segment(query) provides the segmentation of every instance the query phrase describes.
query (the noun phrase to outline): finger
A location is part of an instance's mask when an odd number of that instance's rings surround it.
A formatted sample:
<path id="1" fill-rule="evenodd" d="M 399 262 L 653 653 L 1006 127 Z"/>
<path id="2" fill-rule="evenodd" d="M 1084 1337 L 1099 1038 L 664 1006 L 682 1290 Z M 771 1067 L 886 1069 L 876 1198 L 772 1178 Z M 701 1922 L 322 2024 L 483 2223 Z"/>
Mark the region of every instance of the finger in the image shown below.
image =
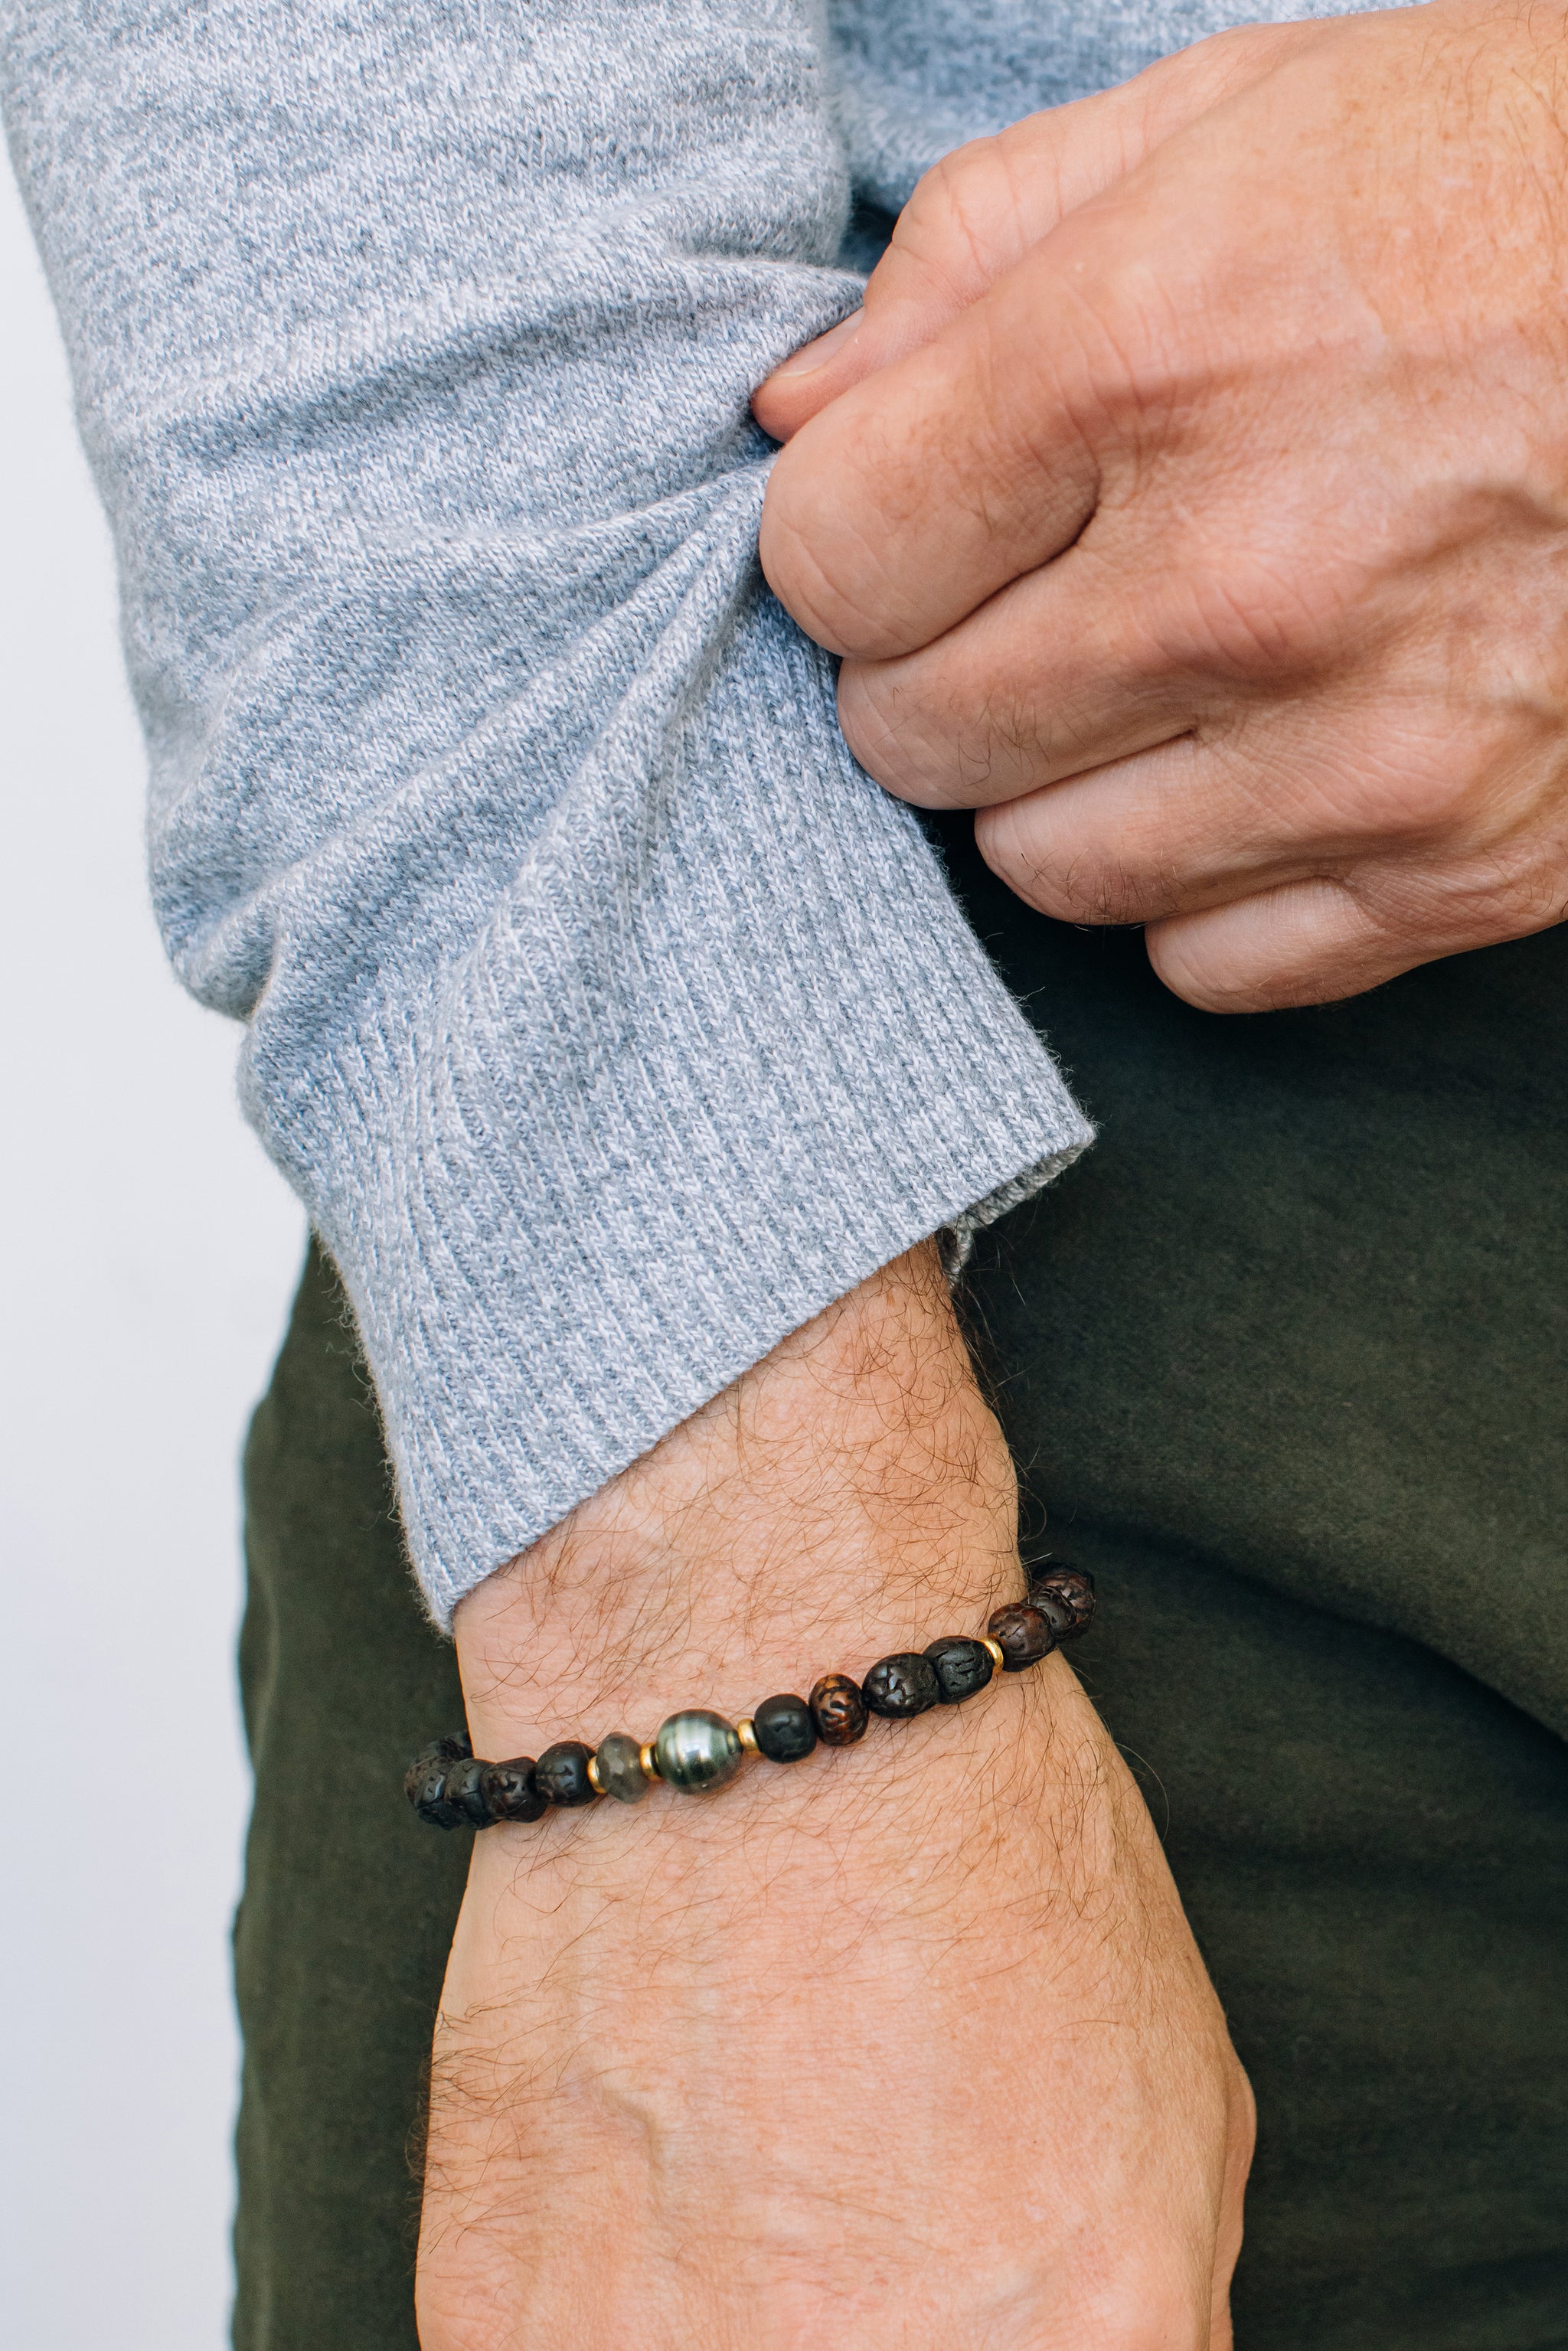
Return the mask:
<path id="1" fill-rule="evenodd" d="M 1421 949 L 1407 936 L 1394 935 L 1344 880 L 1320 878 L 1297 882 L 1216 908 L 1150 924 L 1145 936 L 1149 958 L 1157 976 L 1172 992 L 1201 1009 L 1227 1013 L 1257 1012 L 1339 1000 L 1364 992 L 1444 952 L 1440 946 Z"/>
<path id="2" fill-rule="evenodd" d="M 1059 920 L 1098 924 L 1149 923 L 1219 905 L 1321 871 L 1330 859 L 1352 854 L 1344 839 L 1326 833 L 1306 761 L 1300 781 L 1291 772 L 1288 751 L 1277 759 L 1262 752 L 1247 729 L 1220 743 L 1187 737 L 978 812 L 976 842 L 988 864 L 1025 902 Z"/>
<path id="3" fill-rule="evenodd" d="M 1234 693 L 1228 683 L 1204 678 L 1162 605 L 1168 601 L 1158 582 L 1152 590 L 1092 548 L 1098 520 L 1069 554 L 999 592 L 961 624 L 916 653 L 889 662 L 844 662 L 839 680 L 840 726 L 861 764 L 884 788 L 919 806 L 980 807 L 1018 798 L 1167 742 L 1221 715 Z"/>
<path id="4" fill-rule="evenodd" d="M 1431 859 L 1392 856 L 1354 864 L 1339 873 L 1309 877 L 1148 925 L 1150 961 L 1166 986 L 1196 1006 L 1216 1011 L 1249 1011 L 1333 1001 L 1361 994 L 1427 962 L 1542 931 L 1566 919 L 1560 856 L 1543 872 L 1523 860 L 1512 872 L 1490 852 L 1479 855 Z"/>
<path id="5" fill-rule="evenodd" d="M 1143 115 L 1134 84 L 1029 120 L 995 137 L 971 141 L 945 157 L 925 175 L 896 221 L 891 244 L 868 280 L 862 308 L 840 326 L 803 346 L 758 388 L 752 412 L 768 434 L 784 443 L 841 392 L 930 340 L 1053 228 L 1071 202 L 1082 202 L 1138 158 L 1140 144 L 1132 127 Z"/>
<path id="6" fill-rule="evenodd" d="M 843 394 L 798 434 L 779 457 L 768 484 L 760 532 L 761 563 L 771 588 L 804 630 L 831 651 L 867 660 L 897 657 L 932 642 L 1011 580 L 1034 569 L 1072 542 L 1093 510 L 1101 487 L 1101 446 L 1125 404 L 1126 349 L 1093 302 L 1107 273 L 1059 242 L 1073 234 L 1071 223 L 925 347 Z"/>
<path id="7" fill-rule="evenodd" d="M 969 142 L 945 157 L 923 177 L 898 218 L 890 246 L 868 281 L 862 311 L 798 351 L 759 387 L 751 404 L 765 432 L 783 442 L 851 386 L 929 341 L 1076 209 L 1133 171 L 1158 146 L 1216 102 L 1259 78 L 1316 29 L 1304 26 L 1249 26 L 1217 35 L 1146 68 L 1126 84 L 1021 120 L 997 136 Z"/>

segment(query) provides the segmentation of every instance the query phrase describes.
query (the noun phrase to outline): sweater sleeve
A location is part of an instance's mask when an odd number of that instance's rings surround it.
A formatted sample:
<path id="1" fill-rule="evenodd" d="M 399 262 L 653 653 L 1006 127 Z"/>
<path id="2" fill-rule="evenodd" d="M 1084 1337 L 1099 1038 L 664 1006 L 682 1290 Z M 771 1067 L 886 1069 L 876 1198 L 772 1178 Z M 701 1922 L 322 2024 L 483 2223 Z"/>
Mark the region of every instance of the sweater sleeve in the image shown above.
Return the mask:
<path id="1" fill-rule="evenodd" d="M 341 1268 L 382 1407 L 413 1562 L 439 1622 L 461 1596 L 828 1302 L 925 1234 L 994 1213 L 1074 1155 L 1088 1132 L 1051 1061 L 965 925 L 915 823 L 855 768 L 835 727 L 833 670 L 766 594 L 755 549 L 769 447 L 748 419 L 748 390 L 786 351 L 853 306 L 857 281 L 833 267 L 848 199 L 817 6 L 796 0 L 29 0 L 6 19 L 7 130 L 68 343 L 82 431 L 116 537 L 127 655 L 150 748 L 152 884 L 169 954 L 191 990 L 243 1020 L 242 1100 Z"/>

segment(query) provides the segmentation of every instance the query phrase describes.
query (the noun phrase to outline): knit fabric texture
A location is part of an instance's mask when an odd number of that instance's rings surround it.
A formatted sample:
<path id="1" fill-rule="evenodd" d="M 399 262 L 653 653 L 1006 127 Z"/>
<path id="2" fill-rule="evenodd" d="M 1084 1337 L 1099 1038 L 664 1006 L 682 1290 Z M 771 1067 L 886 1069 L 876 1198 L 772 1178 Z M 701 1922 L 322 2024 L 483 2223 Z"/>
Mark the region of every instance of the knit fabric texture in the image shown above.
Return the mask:
<path id="1" fill-rule="evenodd" d="M 838 262 L 854 198 L 890 212 L 946 146 L 1124 74 L 1223 19 L 1197 7 L 1066 9 L 1000 0 L 868 0 L 824 13 L 805 0 L 219 0 L 199 10 L 114 0 L 7 0 L 2 64 L 8 136 L 65 330 L 84 437 L 116 538 L 128 662 L 150 748 L 152 887 L 170 956 L 194 995 L 244 1020 L 242 1100 L 340 1267 L 381 1400 L 413 1563 L 435 1617 L 836 1296 L 934 1229 L 986 1221 L 1072 1159 L 1090 1129 L 960 913 L 918 828 L 855 768 L 835 726 L 833 664 L 794 630 L 759 580 L 755 536 L 771 446 L 749 420 L 749 391 L 791 349 L 855 307 L 860 281 Z"/>

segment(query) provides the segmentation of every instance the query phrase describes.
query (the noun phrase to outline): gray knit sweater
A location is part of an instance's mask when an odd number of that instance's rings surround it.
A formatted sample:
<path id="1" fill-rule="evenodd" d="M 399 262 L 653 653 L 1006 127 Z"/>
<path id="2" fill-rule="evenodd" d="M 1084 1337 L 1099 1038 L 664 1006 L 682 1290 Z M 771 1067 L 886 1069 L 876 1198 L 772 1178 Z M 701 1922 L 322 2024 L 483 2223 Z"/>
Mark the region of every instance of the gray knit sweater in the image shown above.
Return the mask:
<path id="1" fill-rule="evenodd" d="M 413 1562 L 436 1615 L 827 1302 L 934 1228 L 996 1212 L 1078 1153 L 1088 1133 L 1055 1068 L 965 926 L 915 825 L 854 768 L 834 726 L 832 670 L 761 587 L 754 540 L 770 448 L 748 419 L 748 392 L 790 349 L 854 307 L 859 282 L 837 262 L 854 195 L 895 211 L 925 165 L 958 140 L 1117 78 L 1224 20 L 1224 1 L 1097 0 L 1087 16 L 1048 0 L 5 0 L 7 131 L 65 329 L 84 434 L 119 549 L 126 651 L 150 748 L 152 881 L 168 950 L 188 987 L 244 1021 L 244 1103 L 342 1268 L 382 1405 Z"/>

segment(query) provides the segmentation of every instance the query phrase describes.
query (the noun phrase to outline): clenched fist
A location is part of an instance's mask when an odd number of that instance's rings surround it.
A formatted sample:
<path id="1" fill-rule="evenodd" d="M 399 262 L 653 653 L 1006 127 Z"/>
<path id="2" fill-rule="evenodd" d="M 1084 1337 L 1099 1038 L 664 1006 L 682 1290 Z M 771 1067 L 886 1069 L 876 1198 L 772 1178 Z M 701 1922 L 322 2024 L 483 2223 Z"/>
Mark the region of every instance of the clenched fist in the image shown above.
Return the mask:
<path id="1" fill-rule="evenodd" d="M 863 312 L 788 364 L 756 396 L 760 423 L 788 444 L 771 479 L 761 542 L 768 579 L 804 629 L 844 658 L 839 698 L 846 738 L 874 778 L 923 806 L 973 805 L 984 856 L 1034 906 L 1073 922 L 1144 923 L 1160 977 L 1198 1006 L 1242 1010 L 1350 995 L 1426 960 L 1544 928 L 1568 914 L 1568 11 L 1439 0 L 1432 6 L 1218 36 L 1115 89 L 956 152 L 922 183 L 867 290 Z"/>

